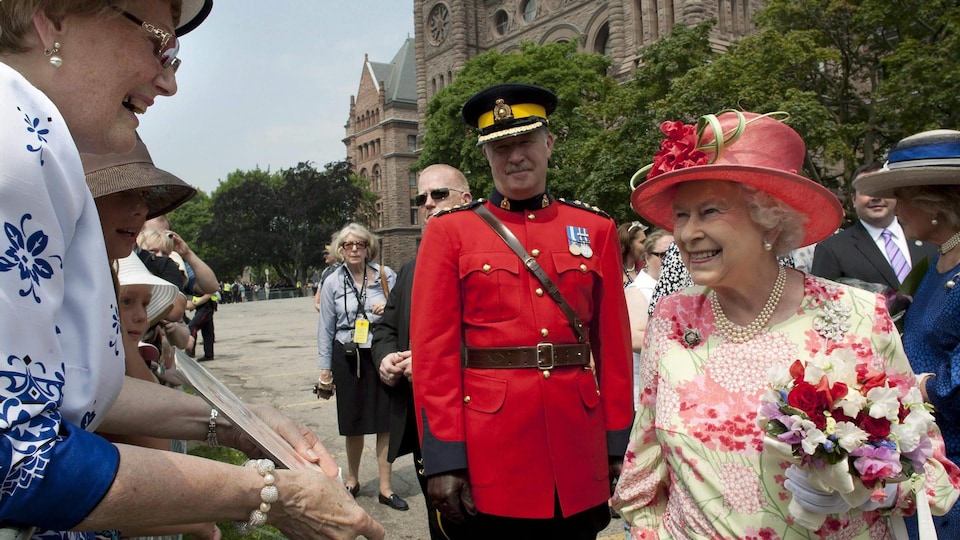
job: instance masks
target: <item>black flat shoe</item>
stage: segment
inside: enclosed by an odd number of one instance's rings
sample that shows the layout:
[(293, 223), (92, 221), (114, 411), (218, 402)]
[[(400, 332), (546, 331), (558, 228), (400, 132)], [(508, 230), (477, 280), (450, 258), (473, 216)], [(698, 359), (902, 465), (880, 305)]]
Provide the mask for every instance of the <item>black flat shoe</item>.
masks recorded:
[(349, 486), (345, 486), (348, 492), (355, 498), (359, 495), (360, 489), (359, 483), (351, 487)]
[(394, 493), (387, 497), (381, 493), (378, 498), (379, 502), (392, 508), (401, 511), (405, 511), (409, 509), (408, 503)]

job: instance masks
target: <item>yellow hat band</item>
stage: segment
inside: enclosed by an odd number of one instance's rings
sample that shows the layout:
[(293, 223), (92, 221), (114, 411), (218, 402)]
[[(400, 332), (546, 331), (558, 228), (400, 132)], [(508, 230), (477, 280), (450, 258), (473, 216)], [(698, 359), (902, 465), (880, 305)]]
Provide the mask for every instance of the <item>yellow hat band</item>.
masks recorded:
[[(533, 116), (545, 118), (547, 114), (544, 106), (537, 104), (527, 103), (510, 105), (513, 115), (513, 119), (521, 119)], [(482, 130), (494, 124), (494, 112), (492, 110), (481, 115), (478, 120), (478, 128)]]

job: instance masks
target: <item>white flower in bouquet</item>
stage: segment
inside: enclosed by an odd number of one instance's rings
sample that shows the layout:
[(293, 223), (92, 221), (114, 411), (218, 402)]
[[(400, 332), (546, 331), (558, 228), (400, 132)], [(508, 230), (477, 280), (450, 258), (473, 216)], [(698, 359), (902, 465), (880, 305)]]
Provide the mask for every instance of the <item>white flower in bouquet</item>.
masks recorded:
[(844, 451), (849, 452), (861, 446), (868, 440), (868, 436), (867, 432), (860, 428), (856, 424), (849, 422), (838, 422), (836, 428), (836, 433), (837, 443)]
[(889, 422), (894, 422), (898, 419), (900, 408), (900, 397), (899, 392), (896, 388), (884, 387), (876, 387), (869, 390), (866, 395), (869, 406), (868, 414), (873, 418), (886, 418)]

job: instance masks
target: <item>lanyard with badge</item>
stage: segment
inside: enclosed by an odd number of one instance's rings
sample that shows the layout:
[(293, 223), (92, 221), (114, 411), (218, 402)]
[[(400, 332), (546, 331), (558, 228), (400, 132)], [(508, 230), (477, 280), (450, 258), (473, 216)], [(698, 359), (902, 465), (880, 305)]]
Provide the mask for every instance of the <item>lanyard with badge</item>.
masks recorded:
[[(345, 269), (344, 275), (345, 289), (346, 294), (346, 286), (349, 285), (358, 303), (352, 334), (352, 341), (344, 346), (345, 354), (350, 355), (357, 355), (359, 352), (359, 345), (367, 342), (369, 331), (369, 321), (366, 317), (365, 306), (368, 279), (366, 266), (363, 267), (364, 272), (363, 281), (359, 292), (357, 289), (349, 269)], [(344, 298), (344, 311), (349, 321), (349, 311), (345, 293)], [(358, 361), (357, 366), (357, 377), (360, 378), (360, 367)]]

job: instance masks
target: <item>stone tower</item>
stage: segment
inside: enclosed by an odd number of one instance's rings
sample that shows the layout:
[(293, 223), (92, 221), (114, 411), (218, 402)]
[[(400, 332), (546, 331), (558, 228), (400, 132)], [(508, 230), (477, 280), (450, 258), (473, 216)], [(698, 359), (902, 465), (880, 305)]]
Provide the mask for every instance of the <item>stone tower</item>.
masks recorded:
[(408, 38), (389, 64), (370, 61), (365, 55), (357, 96), (351, 98), (349, 118), (345, 126), (346, 134), (344, 140), (348, 158), (357, 174), (369, 179), (369, 189), (378, 195), (375, 218), (370, 227), (383, 238), (382, 250), (383, 260), (387, 265), (396, 270), (414, 255), (420, 231), (416, 210), (412, 202), (416, 189), (416, 177), (409, 167), (416, 161), (418, 123), (414, 46), (414, 38)]

